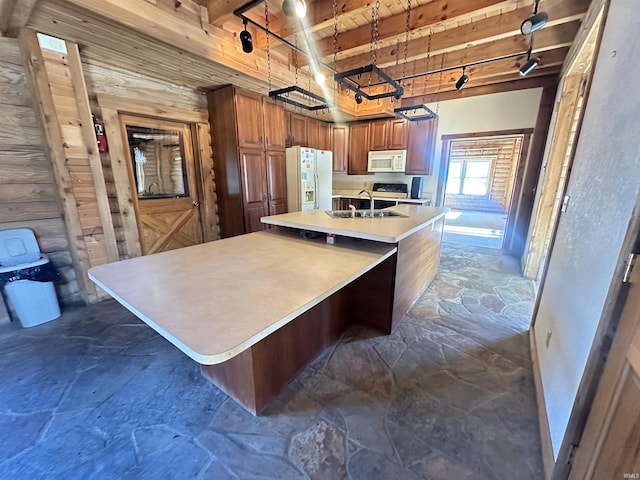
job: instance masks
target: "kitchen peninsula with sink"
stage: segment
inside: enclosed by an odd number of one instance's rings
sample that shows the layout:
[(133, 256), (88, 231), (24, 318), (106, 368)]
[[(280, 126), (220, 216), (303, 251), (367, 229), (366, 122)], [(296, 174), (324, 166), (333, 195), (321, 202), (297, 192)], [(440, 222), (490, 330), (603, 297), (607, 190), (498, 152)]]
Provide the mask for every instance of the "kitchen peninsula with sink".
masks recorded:
[[(320, 210), (262, 217), (262, 222), (277, 228), (95, 267), (88, 272), (93, 281), (165, 338), (201, 365), (202, 374), (252, 413), (258, 414), (308, 362), (337, 340), (348, 327), (355, 323), (371, 327), (385, 334), (390, 333), (394, 321), (400, 319), (435, 276), (438, 266), (445, 209), (422, 206), (401, 205), (390, 209), (402, 215), (370, 218), (333, 218)], [(336, 239), (335, 244), (326, 243), (325, 233)], [(316, 233), (301, 236), (300, 231)]]

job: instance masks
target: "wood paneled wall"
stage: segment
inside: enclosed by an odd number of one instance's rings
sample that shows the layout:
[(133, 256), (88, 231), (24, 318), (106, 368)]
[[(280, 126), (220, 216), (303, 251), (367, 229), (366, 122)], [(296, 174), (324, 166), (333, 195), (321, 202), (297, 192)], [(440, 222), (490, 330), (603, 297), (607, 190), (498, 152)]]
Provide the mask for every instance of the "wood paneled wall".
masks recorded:
[(35, 233), (42, 252), (48, 255), (61, 274), (63, 280), (56, 284), (58, 298), (63, 305), (82, 301), (73, 265), (60, 204), (58, 200), (50, 163), (44, 152), (43, 141), (37, 123), (30, 92), (27, 84), (25, 70), (22, 64), (19, 45), (16, 39), (0, 38), (0, 205), (0, 230), (16, 228), (31, 228)]
[(452, 142), (451, 147), (450, 160), (458, 160), (466, 158), (495, 158), (489, 186), (489, 195), (485, 196), (463, 195), (446, 195), (445, 205), (451, 208), (499, 213), (507, 213), (510, 207), (515, 171), (519, 157), (522, 143), (522, 135), (517, 137), (486, 139), (460, 140)]
[[(160, 111), (163, 107), (169, 107), (197, 113), (207, 114), (207, 104), (206, 95), (197, 89), (179, 86), (143, 75), (114, 67), (83, 62), (83, 70), (92, 111), (99, 118), (105, 120), (99, 104), (96, 100), (97, 95), (108, 95), (157, 105)], [(121, 259), (128, 258), (130, 254), (126, 241), (125, 229), (126, 225), (123, 221), (117, 196), (117, 192), (109, 153), (103, 153), (101, 157), (117, 243), (118, 252)], [(202, 143), (210, 146), (209, 128), (202, 128), (198, 130), (197, 136), (206, 136)], [(208, 178), (210, 195), (205, 195), (210, 203), (215, 200), (210, 199), (215, 196), (215, 186), (212, 178)], [(209, 222), (214, 224), (206, 225), (212, 231), (215, 238), (219, 238), (219, 226), (216, 219)], [(198, 152), (200, 156), (209, 156), (206, 160), (210, 162), (211, 152), (209, 148)], [(215, 217), (216, 205), (203, 205), (214, 210), (213, 216)], [(205, 239), (212, 239), (211, 235), (205, 235)], [(118, 144), (114, 142), (109, 147), (114, 147)], [(131, 110), (135, 111), (133, 104)]]

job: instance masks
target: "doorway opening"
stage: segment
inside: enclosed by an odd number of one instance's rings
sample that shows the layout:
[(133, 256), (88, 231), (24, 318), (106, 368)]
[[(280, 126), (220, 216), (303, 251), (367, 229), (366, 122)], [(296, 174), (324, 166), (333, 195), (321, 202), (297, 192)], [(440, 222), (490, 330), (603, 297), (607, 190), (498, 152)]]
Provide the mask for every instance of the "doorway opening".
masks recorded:
[(445, 169), (444, 206), (450, 209), (445, 219), (443, 241), (500, 250), (503, 246), (517, 170), (528, 133), (520, 133), (500, 134), (496, 131), (494, 134), (474, 135), (459, 135), (444, 137), (445, 143), (443, 165)]

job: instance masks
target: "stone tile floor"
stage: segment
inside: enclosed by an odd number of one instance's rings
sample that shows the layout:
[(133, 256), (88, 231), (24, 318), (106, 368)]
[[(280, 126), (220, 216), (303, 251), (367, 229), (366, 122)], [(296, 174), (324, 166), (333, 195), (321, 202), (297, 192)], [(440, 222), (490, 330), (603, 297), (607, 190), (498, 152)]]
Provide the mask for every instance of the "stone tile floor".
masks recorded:
[(309, 365), (259, 418), (254, 418), (202, 377), (196, 364), (113, 301), (66, 312), (60, 320), (29, 329), (6, 325), (0, 331), (0, 479), (260, 479), (490, 479), (543, 479), (536, 409), (527, 333), (533, 298), (533, 284), (518, 275), (516, 260), (461, 245), (444, 244), (440, 274), (388, 337), (360, 327), (348, 331), (344, 338)]

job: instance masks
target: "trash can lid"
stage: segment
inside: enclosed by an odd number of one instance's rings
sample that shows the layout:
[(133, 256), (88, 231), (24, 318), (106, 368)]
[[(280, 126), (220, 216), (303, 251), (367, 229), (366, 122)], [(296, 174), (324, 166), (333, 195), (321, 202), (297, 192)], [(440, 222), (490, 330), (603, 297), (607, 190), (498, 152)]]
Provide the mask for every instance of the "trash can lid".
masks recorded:
[(34, 262), (42, 258), (38, 244), (34, 234), (32, 230), (24, 228), (0, 231), (0, 267), (5, 267)]

